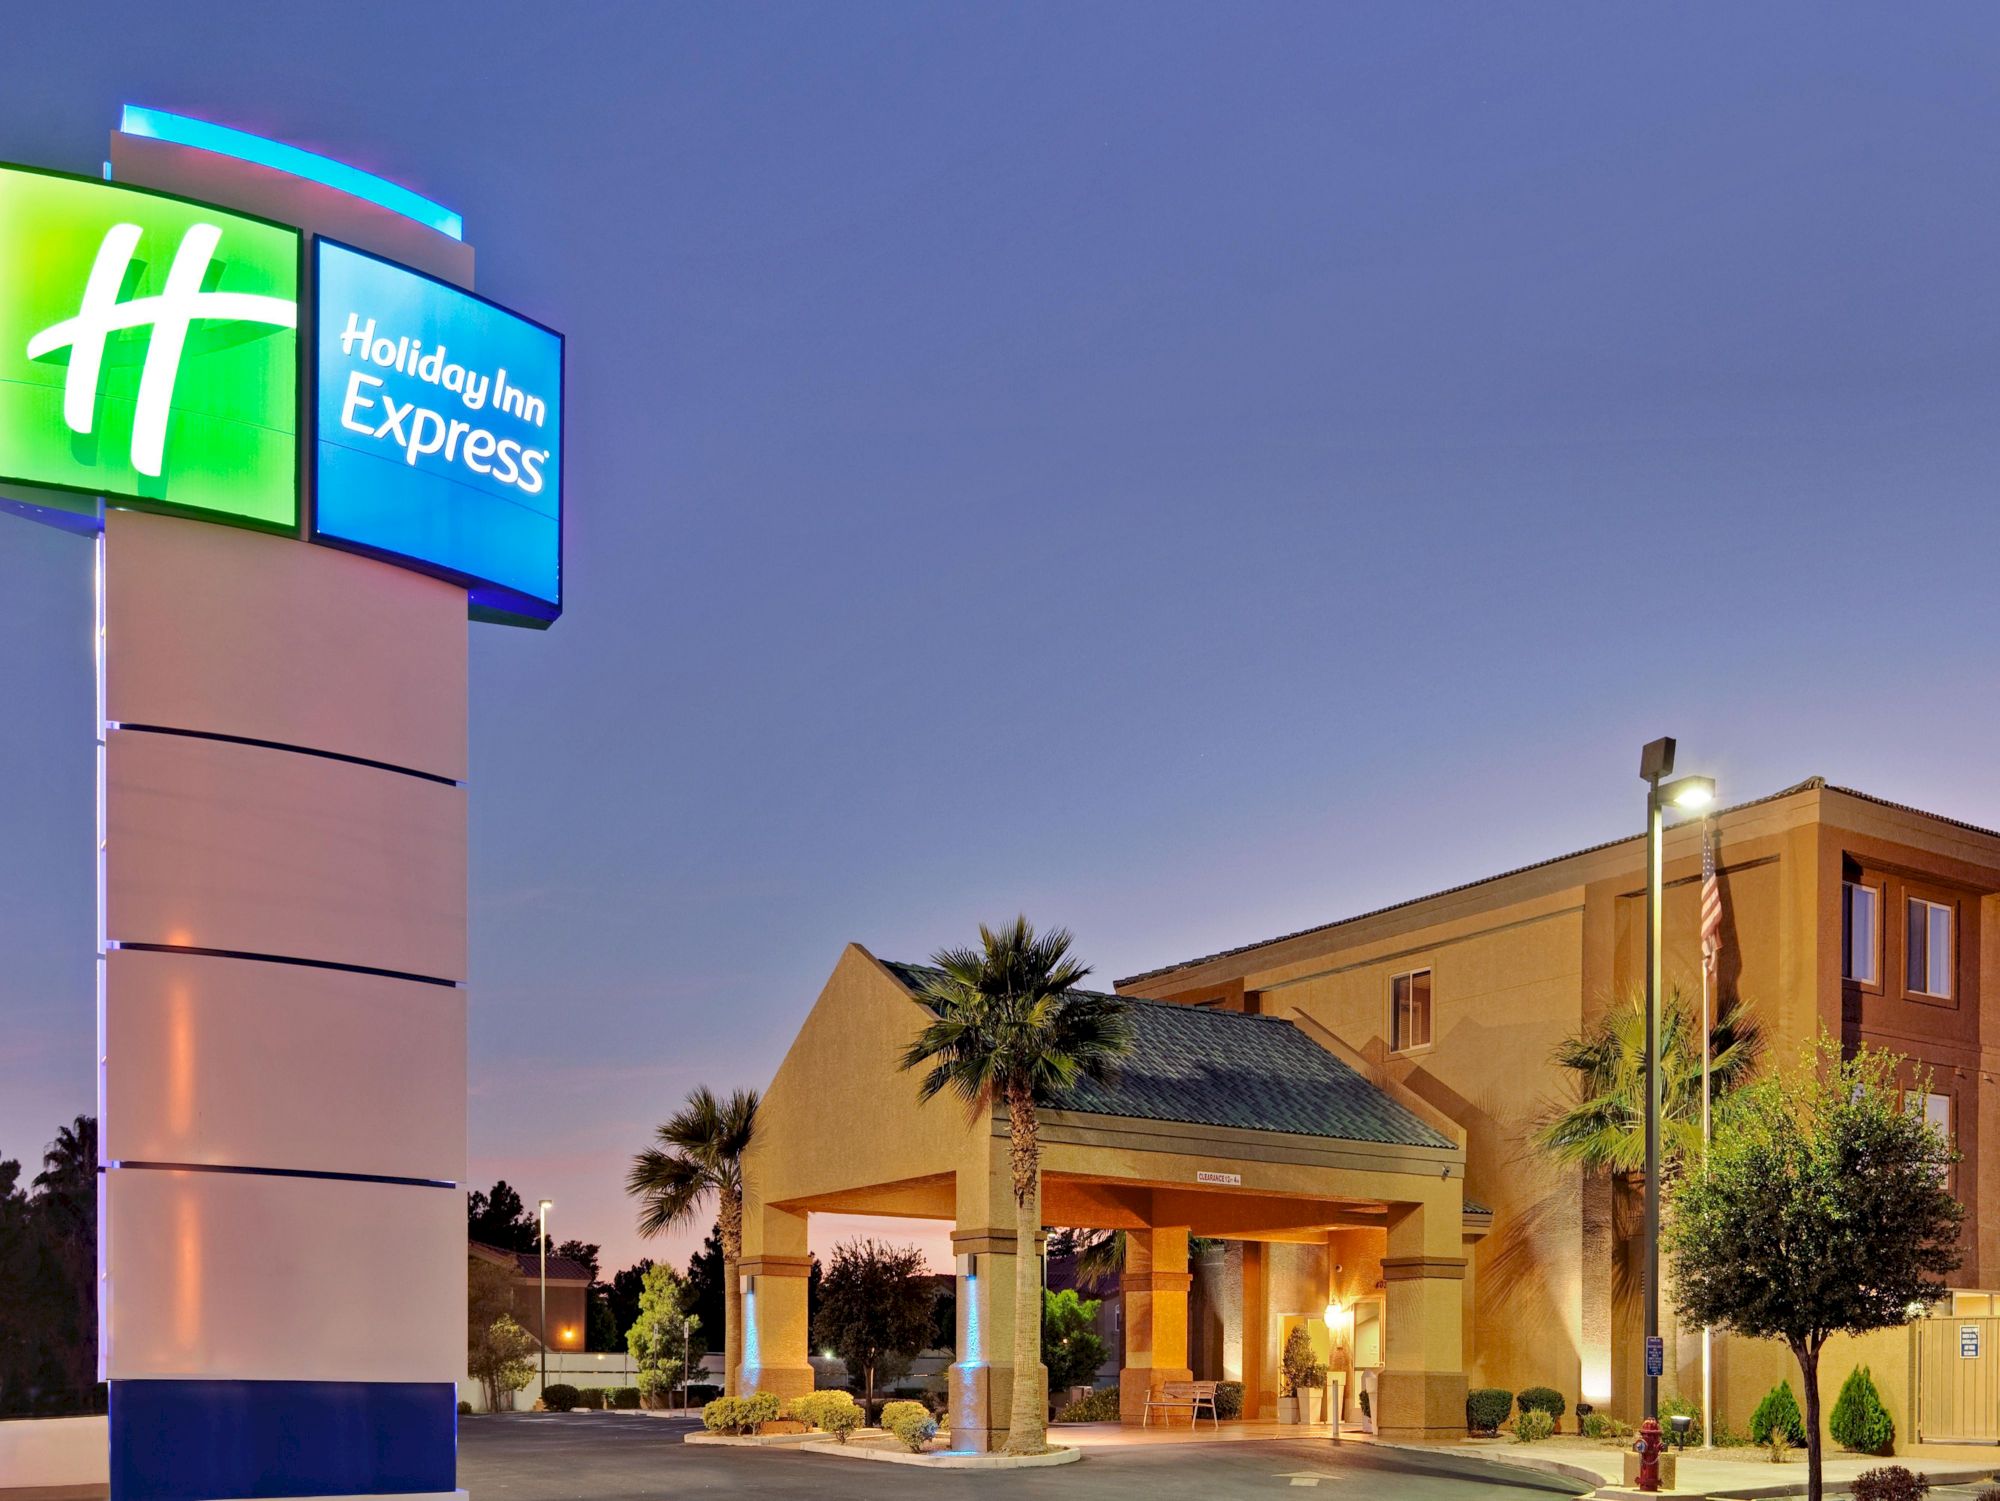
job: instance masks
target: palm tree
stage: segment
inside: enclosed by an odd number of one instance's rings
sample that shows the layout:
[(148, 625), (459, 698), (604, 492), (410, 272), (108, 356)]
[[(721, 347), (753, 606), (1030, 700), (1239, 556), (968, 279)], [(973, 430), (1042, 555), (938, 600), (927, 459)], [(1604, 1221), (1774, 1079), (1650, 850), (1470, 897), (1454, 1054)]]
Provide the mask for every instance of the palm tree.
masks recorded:
[[(1647, 1008), (1643, 989), (1628, 993), (1589, 1028), (1557, 1045), (1552, 1061), (1570, 1073), (1574, 1096), (1566, 1103), (1551, 1105), (1539, 1119), (1531, 1141), (1551, 1161), (1643, 1185), (1647, 1096), (1646, 1041)], [(1660, 1047), (1662, 1070), (1660, 1153), (1663, 1179), (1670, 1180), (1702, 1152), (1700, 1018), (1678, 988), (1670, 988), (1662, 1000)], [(1727, 1110), (1730, 1094), (1748, 1082), (1763, 1044), (1762, 1032), (1743, 1001), (1733, 1000), (1722, 1008), (1709, 1033), (1711, 1113), (1718, 1117)], [(1678, 1391), (1677, 1363), (1668, 1361), (1665, 1390)]]
[[(1066, 1229), (1053, 1233), (1048, 1248), (1052, 1256), (1070, 1256), (1074, 1258), (1074, 1279), (1077, 1287), (1086, 1291), (1095, 1290), (1123, 1271), (1126, 1254), (1126, 1233), (1122, 1230)], [(1222, 1246), (1226, 1243), (1217, 1238), (1189, 1236), (1188, 1254), (1191, 1261)]]
[(96, 1261), (98, 1140), (97, 1119), (79, 1114), (71, 1125), (62, 1126), (44, 1153), (43, 1170), (32, 1181), (38, 1193), (33, 1203), (36, 1212), (47, 1220), (56, 1257), (71, 1293), (73, 1328), (58, 1353), (76, 1395), (87, 1400), (94, 1386), (97, 1345)]
[(981, 948), (942, 949), (932, 959), (940, 972), (924, 979), (918, 998), (936, 1013), (901, 1059), (904, 1069), (927, 1068), (919, 1098), (927, 1101), (948, 1090), (966, 1102), (973, 1122), (985, 1121), (1002, 1104), (1008, 1112), (1011, 1180), (1016, 1212), (1014, 1380), (1006, 1453), (1031, 1454), (1046, 1452), (1046, 1414), (1036, 1373), (1039, 1364), (1041, 1301), (1035, 1239), (1041, 1228), (1038, 1110), (1079, 1079), (1103, 1080), (1133, 1041), (1126, 1003), (1117, 997), (1075, 991), (1090, 971), (1071, 956), (1072, 936), (1060, 928), (1038, 936), (1024, 916), (997, 932), (980, 925)]
[[(1647, 1101), (1645, 1042), (1646, 1008), (1644, 992), (1632, 992), (1612, 1007), (1594, 1026), (1558, 1044), (1552, 1060), (1571, 1075), (1574, 1099), (1545, 1110), (1531, 1138), (1536, 1147), (1555, 1161), (1605, 1175), (1644, 1173), (1644, 1124)], [(1662, 1079), (1661, 1157), (1664, 1175), (1670, 1177), (1701, 1149), (1701, 1062), (1698, 1021), (1693, 1008), (1675, 987), (1663, 998), (1661, 1039)], [(1725, 1108), (1728, 1095), (1748, 1080), (1763, 1045), (1762, 1031), (1744, 1002), (1732, 1000), (1713, 1024), (1710, 1034), (1711, 1097), (1715, 1111)]]
[(759, 1098), (755, 1091), (738, 1090), (721, 1102), (706, 1085), (693, 1090), (681, 1110), (657, 1128), (657, 1145), (638, 1153), (628, 1174), (627, 1192), (642, 1201), (638, 1229), (645, 1236), (695, 1225), (712, 1195), (724, 1262), (724, 1395), (737, 1395), (742, 1308), (738, 1268), (742, 1251), (742, 1158), (752, 1139)]

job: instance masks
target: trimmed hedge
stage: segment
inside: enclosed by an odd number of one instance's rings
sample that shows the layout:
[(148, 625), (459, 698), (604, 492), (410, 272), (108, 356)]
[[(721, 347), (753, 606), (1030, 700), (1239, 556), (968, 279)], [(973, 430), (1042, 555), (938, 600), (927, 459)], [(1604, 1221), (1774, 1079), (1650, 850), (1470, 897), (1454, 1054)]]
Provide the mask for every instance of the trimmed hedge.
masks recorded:
[(1537, 1386), (1522, 1390), (1515, 1400), (1520, 1411), (1538, 1411), (1547, 1413), (1553, 1419), (1560, 1419), (1567, 1410), (1566, 1401), (1558, 1390), (1544, 1386)]
[(579, 1388), (567, 1383), (552, 1383), (543, 1390), (541, 1400), (546, 1410), (557, 1412), (567, 1412), (572, 1410), (578, 1405), (580, 1398)]
[[(1065, 1406), (1058, 1411), (1054, 1419), (1056, 1423), (1081, 1423), (1114, 1422), (1119, 1420), (1119, 1389), (1115, 1386), (1108, 1386), (1094, 1391), (1089, 1395)], [(1235, 1384), (1239, 1386), (1238, 1401), (1240, 1407), (1240, 1383)]]
[(609, 1406), (618, 1410), (638, 1410), (641, 1405), (642, 1390), (637, 1385), (609, 1388)]
[(1508, 1419), (1514, 1404), (1514, 1393), (1508, 1390), (1495, 1388), (1471, 1389), (1466, 1398), (1467, 1427), (1471, 1432), (1482, 1434), (1496, 1434), (1501, 1424)]
[(1215, 1407), (1217, 1419), (1225, 1421), (1241, 1419), (1244, 1397), (1243, 1383), (1239, 1381), (1219, 1381), (1216, 1388)]
[(724, 1434), (743, 1435), (754, 1433), (761, 1423), (775, 1420), (780, 1416), (781, 1403), (774, 1393), (759, 1393), (750, 1397), (718, 1398), (705, 1405), (702, 1411), (703, 1425), (710, 1431)]
[(576, 1406), (581, 1410), (600, 1411), (605, 1409), (608, 1389), (600, 1386), (578, 1388)]

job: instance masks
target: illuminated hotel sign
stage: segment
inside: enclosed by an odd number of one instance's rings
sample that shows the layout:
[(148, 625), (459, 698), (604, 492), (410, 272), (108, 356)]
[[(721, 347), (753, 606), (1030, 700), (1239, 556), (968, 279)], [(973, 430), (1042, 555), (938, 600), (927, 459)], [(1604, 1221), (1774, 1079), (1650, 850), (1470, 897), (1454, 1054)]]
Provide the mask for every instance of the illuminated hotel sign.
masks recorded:
[(297, 525), (298, 230), (164, 195), (34, 170), (0, 166), (0, 481), (116, 498), (134, 504), (287, 531)]
[(560, 612), (563, 339), (551, 330), (446, 283), (322, 238), (316, 242), (315, 538), (416, 565), (469, 586), (474, 607), (496, 614), (550, 620)]

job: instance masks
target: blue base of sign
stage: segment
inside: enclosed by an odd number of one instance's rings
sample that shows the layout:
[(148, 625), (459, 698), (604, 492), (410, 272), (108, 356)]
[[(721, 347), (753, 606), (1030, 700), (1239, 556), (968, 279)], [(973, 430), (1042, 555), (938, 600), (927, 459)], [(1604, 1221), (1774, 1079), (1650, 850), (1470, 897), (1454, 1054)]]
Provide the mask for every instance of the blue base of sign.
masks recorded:
[(132, 1380), (109, 1384), (110, 1494), (113, 1501), (225, 1501), (243, 1498), (450, 1492), (456, 1488), (456, 1388), (450, 1383), (355, 1383), (274, 1381)]

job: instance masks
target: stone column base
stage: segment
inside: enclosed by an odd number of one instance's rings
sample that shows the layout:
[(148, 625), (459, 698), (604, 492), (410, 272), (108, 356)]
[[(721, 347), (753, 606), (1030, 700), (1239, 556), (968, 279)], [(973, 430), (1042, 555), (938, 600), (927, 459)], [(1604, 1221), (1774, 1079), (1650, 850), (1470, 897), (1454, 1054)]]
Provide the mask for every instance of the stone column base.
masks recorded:
[[(1120, 1423), (1137, 1426), (1143, 1422), (1145, 1402), (1149, 1394), (1169, 1381), (1192, 1381), (1192, 1371), (1186, 1368), (1149, 1367), (1127, 1366), (1120, 1371)], [(1163, 1420), (1168, 1415), (1156, 1413), (1155, 1421)]]
[(1381, 1371), (1373, 1403), (1378, 1434), (1386, 1439), (1429, 1440), (1462, 1437), (1466, 1430), (1465, 1404), (1468, 1386), (1464, 1372)]
[(739, 1393), (746, 1396), (767, 1392), (776, 1394), (782, 1400), (805, 1395), (814, 1390), (815, 1375), (810, 1364), (801, 1366), (781, 1365), (746, 1366), (739, 1369)]
[[(1010, 1427), (1013, 1398), (1014, 1366), (979, 1364), (957, 1364), (950, 1367), (948, 1393), (951, 1449), (986, 1454), (1004, 1446)], [(1037, 1365), (1039, 1396), (1045, 1411), (1047, 1403), (1047, 1368)]]

